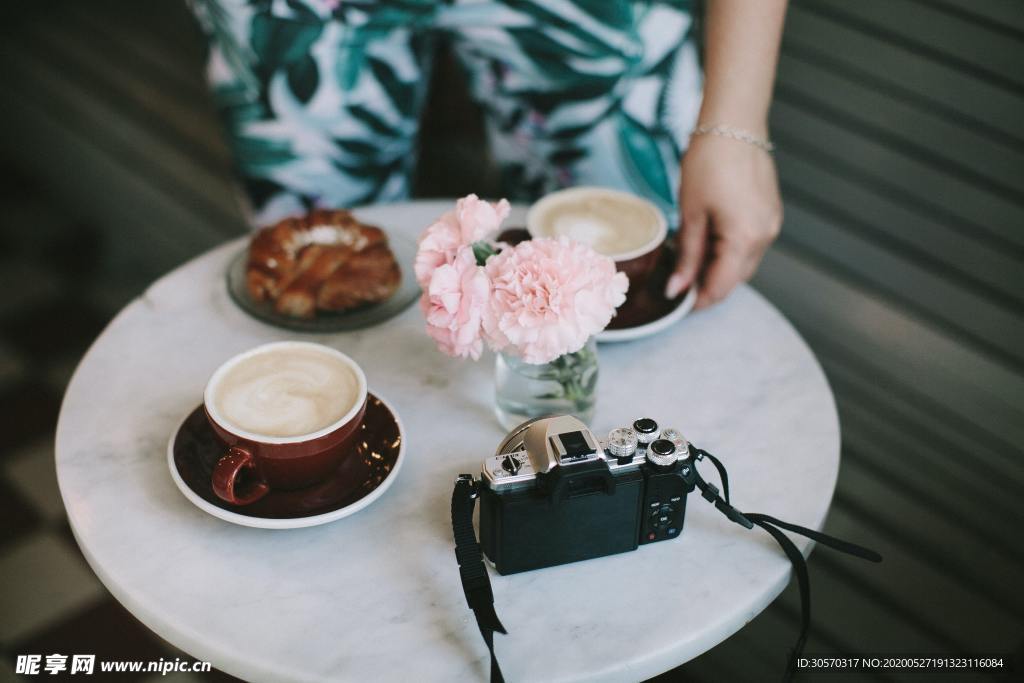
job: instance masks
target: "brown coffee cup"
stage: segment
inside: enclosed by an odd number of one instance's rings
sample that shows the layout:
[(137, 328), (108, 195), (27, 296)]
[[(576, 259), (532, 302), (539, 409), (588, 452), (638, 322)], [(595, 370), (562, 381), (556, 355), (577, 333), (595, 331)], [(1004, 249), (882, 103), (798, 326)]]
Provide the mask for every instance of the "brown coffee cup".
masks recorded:
[(531, 237), (558, 237), (563, 235), (584, 243), (614, 260), (619, 271), (625, 273), (630, 281), (629, 293), (643, 291), (649, 277), (655, 270), (661, 256), (667, 234), (667, 224), (664, 214), (653, 202), (633, 194), (603, 187), (575, 187), (548, 194), (530, 207), (526, 221)]
[[(358, 364), (340, 351), (318, 344), (303, 342), (278, 342), (260, 346), (233, 357), (220, 366), (211, 377), (204, 393), (204, 408), (208, 422), (226, 450), (212, 472), (212, 487), (217, 496), (229, 503), (240, 505), (252, 504), (274, 489), (289, 490), (307, 487), (324, 480), (337, 469), (343, 459), (352, 452), (366, 408), (367, 388), (365, 376)], [(240, 426), (218, 407), (218, 395), (224, 380), (235, 367), (261, 354), (278, 354), (283, 359), (303, 354), (322, 354), (325, 363), (334, 364), (339, 371), (343, 367), (351, 373), (352, 385), (346, 388), (345, 404), (333, 408), (340, 416), (329, 423), (306, 433), (284, 435), (265, 434)]]

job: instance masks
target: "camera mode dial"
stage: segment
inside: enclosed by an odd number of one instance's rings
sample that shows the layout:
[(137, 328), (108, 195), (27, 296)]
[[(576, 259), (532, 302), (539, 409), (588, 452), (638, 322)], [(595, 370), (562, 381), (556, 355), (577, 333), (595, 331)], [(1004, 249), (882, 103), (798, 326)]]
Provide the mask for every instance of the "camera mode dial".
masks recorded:
[(675, 444), (677, 452), (677, 459), (686, 459), (690, 456), (688, 442), (679, 430), (675, 428), (670, 427), (662, 430), (661, 438), (671, 441)]
[(640, 444), (649, 444), (659, 438), (660, 434), (660, 430), (657, 422), (650, 418), (643, 418), (636, 420), (633, 424), (633, 429), (636, 433)]
[(637, 449), (639, 441), (637, 433), (633, 429), (626, 427), (613, 429), (609, 434), (607, 445), (609, 454), (617, 459), (618, 464), (626, 464), (631, 461)]
[(673, 442), (666, 439), (656, 439), (650, 445), (647, 450), (646, 455), (647, 460), (652, 464), (658, 467), (670, 467), (675, 464), (677, 457), (676, 445)]

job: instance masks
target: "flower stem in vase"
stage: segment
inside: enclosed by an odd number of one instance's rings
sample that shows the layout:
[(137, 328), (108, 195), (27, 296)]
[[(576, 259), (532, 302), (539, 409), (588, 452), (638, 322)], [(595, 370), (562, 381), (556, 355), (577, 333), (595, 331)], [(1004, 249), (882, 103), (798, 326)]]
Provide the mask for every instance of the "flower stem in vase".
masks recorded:
[(496, 362), (495, 390), (496, 414), (501, 424), (509, 430), (529, 419), (552, 414), (571, 414), (588, 423), (593, 416), (595, 407), (598, 366), (595, 340), (591, 338), (579, 351), (565, 354), (546, 364), (530, 364), (511, 354), (499, 353)]

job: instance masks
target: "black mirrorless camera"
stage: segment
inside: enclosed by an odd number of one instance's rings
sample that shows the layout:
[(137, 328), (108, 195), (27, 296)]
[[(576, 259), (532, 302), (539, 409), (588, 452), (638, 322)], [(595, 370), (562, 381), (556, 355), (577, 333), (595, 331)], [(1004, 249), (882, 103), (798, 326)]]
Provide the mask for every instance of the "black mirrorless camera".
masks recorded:
[(677, 429), (662, 429), (652, 418), (637, 419), (632, 426), (613, 429), (605, 440), (597, 440), (585, 424), (573, 416), (554, 416), (525, 422), (508, 435), (495, 454), (484, 461), (479, 490), (481, 548), (500, 574), (508, 574), (635, 550), (639, 545), (678, 537), (683, 529), (687, 496), (695, 487), (696, 473), (689, 445)]
[[(452, 497), (452, 524), (456, 556), (464, 593), (491, 656), (491, 681), (503, 681), (494, 648), (494, 633), (507, 633), (494, 610), (494, 598), (483, 556), (491, 560), (499, 574), (509, 574), (634, 550), (640, 545), (675, 538), (682, 534), (688, 494), (696, 488), (700, 495), (730, 520), (751, 530), (756, 526), (773, 537), (793, 565), (801, 593), (801, 628), (787, 668), (787, 678), (795, 672), (795, 663), (807, 638), (810, 613), (810, 590), (806, 562), (800, 550), (783, 531), (802, 535), (832, 549), (874, 562), (882, 561), (877, 552), (811, 529), (759, 513), (741, 512), (731, 504), (728, 477), (724, 464), (712, 454), (688, 443), (675, 428), (662, 429), (652, 418), (637, 419), (632, 426), (613, 429), (605, 440), (598, 440), (578, 418), (564, 415), (539, 418), (522, 424), (507, 436), (494, 455), (485, 460), (479, 484), (470, 474), (458, 475)], [(722, 489), (702, 478), (696, 463), (707, 459), (717, 470)], [(478, 500), (480, 506), (479, 543), (473, 528), (473, 511)]]

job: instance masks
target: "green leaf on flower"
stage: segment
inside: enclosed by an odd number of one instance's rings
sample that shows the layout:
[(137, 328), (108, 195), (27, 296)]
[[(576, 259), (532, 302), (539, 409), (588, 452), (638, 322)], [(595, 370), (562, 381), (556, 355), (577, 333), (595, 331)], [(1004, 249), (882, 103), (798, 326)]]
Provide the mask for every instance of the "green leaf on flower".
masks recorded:
[(472, 244), (472, 249), (478, 266), (483, 266), (488, 258), (496, 254), (497, 253), (492, 246), (482, 241), (477, 241)]

